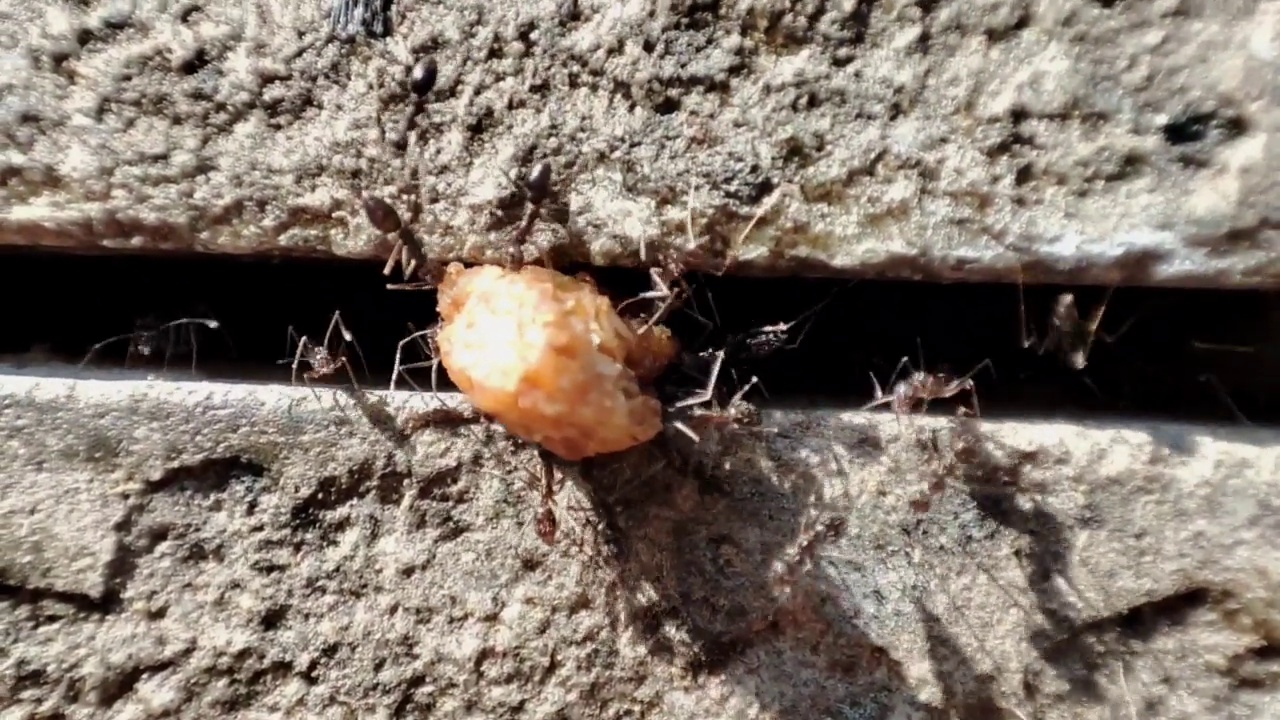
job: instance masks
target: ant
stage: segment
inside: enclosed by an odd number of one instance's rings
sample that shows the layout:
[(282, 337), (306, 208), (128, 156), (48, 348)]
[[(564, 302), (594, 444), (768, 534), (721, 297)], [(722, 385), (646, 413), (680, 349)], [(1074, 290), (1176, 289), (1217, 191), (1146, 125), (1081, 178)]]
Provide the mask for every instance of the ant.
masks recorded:
[[(512, 267), (524, 264), (523, 246), (529, 241), (535, 225), (547, 211), (554, 211), (547, 221), (563, 225), (568, 221), (568, 209), (558, 202), (559, 195), (553, 184), (553, 171), (550, 162), (543, 160), (535, 163), (530, 170), (523, 183), (517, 183), (508, 175), (504, 175), (508, 182), (515, 186), (515, 196), (525, 207), (516, 228), (509, 241), (512, 254)], [(551, 268), (553, 264), (544, 247), (540, 250), (543, 267)], [(508, 195), (506, 199), (500, 201), (503, 211), (509, 208), (512, 195)]]
[(553, 456), (542, 448), (537, 448), (540, 465), (540, 473), (536, 474), (527, 468), (522, 469), (527, 476), (526, 483), (540, 494), (540, 508), (535, 518), (534, 525), (535, 533), (544, 544), (551, 546), (555, 545), (559, 524), (554, 508), (555, 498), (561, 487), (555, 481), (555, 468)]
[[(217, 320), (200, 318), (182, 318), (148, 328), (150, 323), (146, 321), (137, 322), (135, 331), (110, 337), (93, 345), (79, 364), (80, 369), (88, 364), (96, 352), (108, 344), (127, 338), (130, 340), (126, 356), (126, 367), (133, 356), (150, 357), (162, 344), (165, 351), (165, 367), (179, 341), (175, 334), (179, 326), (188, 326), (189, 340), (191, 347), (191, 368), (193, 375), (196, 370), (197, 353), (195, 329), (197, 325), (212, 329), (220, 329), (221, 325)], [(161, 331), (168, 331), (165, 338), (160, 337)]]
[(1087, 320), (1082, 320), (1073, 294), (1068, 292), (1059, 294), (1050, 313), (1048, 331), (1043, 339), (1038, 339), (1026, 316), (1022, 273), (1019, 267), (1018, 274), (1020, 328), (1023, 348), (1036, 347), (1036, 353), (1042, 355), (1047, 351), (1055, 351), (1071, 370), (1083, 370), (1087, 365), (1089, 353), (1096, 338), (1112, 343), (1128, 330), (1138, 316), (1131, 317), (1116, 333), (1107, 334), (1100, 331), (1099, 326), (1106, 307), (1116, 287), (1108, 288), (1102, 300), (1089, 315)]
[[(626, 305), (639, 300), (649, 300), (660, 301), (648, 322), (641, 328), (641, 332), (661, 321), (691, 294), (687, 283), (681, 279), (687, 269), (682, 262), (670, 256), (660, 255), (657, 266), (650, 267), (649, 272), (652, 289), (628, 300), (618, 306), (619, 312)], [(787, 185), (771, 193), (740, 234), (733, 246), (740, 246), (743, 241), (765, 215), (770, 212), (780, 197), (785, 194), (794, 195), (798, 190), (793, 186)], [(690, 247), (696, 247), (698, 243), (693, 228), (693, 214), (692, 189), (690, 189), (690, 198), (685, 210), (685, 226)], [(642, 241), (639, 252), (641, 262), (648, 262), (647, 242)], [(783, 332), (790, 329), (789, 325), (784, 328), (780, 326), (760, 329), (764, 331), (781, 328)], [(711, 325), (704, 319), (704, 323)]]
[[(359, 385), (345, 352), (346, 343), (351, 343), (356, 349), (367, 377), (369, 373), (360, 347), (341, 319), (340, 312), (335, 311), (333, 315), (322, 344), (315, 344), (305, 335), (299, 337), (291, 325), (288, 329), (289, 340), (286, 346), (286, 353), (290, 343), (297, 342), (297, 349), (292, 361), (292, 382), (296, 384), (300, 365), (305, 361), (311, 368), (302, 372), (303, 381), (310, 387), (311, 381), (334, 375), (339, 368), (345, 368), (355, 389), (359, 391)], [(331, 338), (336, 328), (339, 332), (342, 340), (337, 351), (332, 353), (329, 349)], [(289, 363), (290, 359), (283, 359), (280, 363)]]
[(548, 546), (554, 545), (558, 528), (558, 522), (553, 508), (554, 500), (559, 488), (555, 482), (555, 469), (551, 456), (547, 451), (539, 449), (538, 453), (541, 466), (541, 508), (535, 520), (535, 531), (539, 538)]
[(798, 545), (790, 561), (785, 564), (777, 581), (788, 595), (796, 581), (813, 563), (821, 546), (835, 541), (843, 535), (847, 527), (846, 518), (832, 516), (823, 519), (810, 529)]
[[(568, 221), (568, 209), (559, 203), (559, 195), (553, 183), (553, 170), (550, 162), (544, 160), (534, 163), (522, 182), (516, 180), (508, 172), (497, 172), (511, 188), (490, 195), (488, 200), (494, 204), (488, 210), (488, 229), (516, 226), (509, 240), (510, 250), (510, 260), (505, 264), (509, 267), (518, 267), (524, 264), (523, 246), (528, 242), (536, 224), (549, 213), (548, 222), (563, 225)], [(543, 266), (550, 268), (552, 264), (546, 252), (541, 251)], [(518, 212), (518, 219), (512, 217)]]
[[(716, 407), (713, 402), (715, 390), (725, 357), (723, 348), (715, 354), (705, 388), (694, 395), (674, 403), (672, 409), (690, 408), (691, 418), (696, 418), (713, 427), (735, 426), (739, 427), (760, 425), (760, 418), (758, 409), (743, 399), (746, 393), (759, 383), (758, 378), (753, 376), (750, 381), (737, 391), (724, 408)], [(689, 437), (696, 443), (701, 441), (701, 437), (687, 424), (680, 420), (674, 420), (672, 426)], [(694, 406), (712, 403), (712, 408), (699, 408)]]
[(552, 167), (548, 161), (539, 161), (531, 169), (524, 183), (525, 199), (527, 206), (523, 217), (519, 226), (511, 239), (512, 244), (519, 246), (524, 244), (532, 230), (534, 223), (540, 218), (544, 202), (552, 195)]
[[(408, 282), (387, 284), (387, 289), (399, 290), (406, 289), (430, 289), (436, 285), (431, 277), (439, 275), (440, 265), (428, 260), (424, 247), (419, 239), (402, 220), (398, 212), (386, 201), (373, 195), (365, 195), (362, 199), (363, 210), (371, 225), (383, 235), (396, 235), (395, 243), (383, 270), (383, 275), (390, 277), (398, 265), (402, 271), (402, 275)], [(413, 277), (422, 277), (423, 281), (412, 281)], [(417, 216), (416, 203), (411, 217)]]
[[(729, 338), (728, 346), (732, 351), (733, 357), (744, 360), (759, 360), (783, 350), (789, 350), (797, 348), (812, 327), (817, 315), (835, 296), (843, 288), (837, 288), (826, 299), (803, 313), (792, 321), (764, 326)], [(805, 318), (810, 318), (794, 340), (790, 340), (792, 330)]]
[(652, 300), (657, 302), (657, 306), (643, 325), (639, 328), (638, 333), (644, 333), (671, 314), (689, 293), (689, 287), (681, 278), (685, 271), (683, 264), (673, 258), (664, 258), (661, 265), (649, 268), (649, 273), (652, 289), (628, 299), (617, 305), (617, 310), (620, 314), (625, 306), (637, 301)]
[[(864, 411), (888, 403), (898, 417), (911, 413), (917, 402), (921, 403), (920, 411), (925, 412), (931, 400), (946, 399), (965, 391), (970, 392), (971, 408), (960, 406), (957, 412), (962, 415), (968, 413), (975, 417), (980, 415), (978, 398), (972, 377), (985, 367), (994, 375), (994, 369), (989, 359), (985, 360), (968, 373), (958, 378), (941, 373), (931, 373), (921, 370), (914, 370), (904, 379), (894, 385), (893, 381), (905, 365), (909, 368), (909, 359), (905, 355), (898, 364), (889, 380), (893, 390), (886, 395), (875, 377), (871, 373), (874, 389), (874, 399), (862, 407)], [(924, 367), (923, 355), (921, 351), (921, 366)]]

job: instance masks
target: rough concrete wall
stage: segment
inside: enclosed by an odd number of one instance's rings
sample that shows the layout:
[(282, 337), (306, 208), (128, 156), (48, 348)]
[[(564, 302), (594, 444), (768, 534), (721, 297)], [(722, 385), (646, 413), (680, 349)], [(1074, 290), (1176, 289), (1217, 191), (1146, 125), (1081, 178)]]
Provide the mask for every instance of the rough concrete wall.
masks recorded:
[[(1236, 428), (932, 420), (831, 412), (768, 412), (763, 430), (730, 433), (692, 449), (678, 437), (584, 469), (557, 501), (562, 540), (551, 549), (536, 540), (532, 452), (492, 426), (434, 427), (407, 440), (388, 428), (419, 396), (357, 406), (350, 396), (282, 388), (1, 377), (0, 388), (0, 718), (282, 717), (747, 718), (1271, 718), (1280, 716), (1276, 433)], [(0, 0), (0, 245), (382, 258), (389, 248), (357, 211), (362, 191), (390, 198), (438, 258), (501, 259), (525, 209), (516, 177), (544, 158), (555, 166), (555, 204), (528, 251), (623, 265), (671, 247), (696, 268), (1009, 281), (1020, 262), (1031, 280), (1275, 288), (1280, 272), (1278, 117), (1280, 5), (1262, 0), (894, 0), (618, 3), (565, 0), (395, 4), (388, 39), (327, 37), (328, 8), (313, 2), (67, 3)], [(440, 80), (416, 115), (405, 79), (413, 62), (435, 57)]]
[[(0, 449), (10, 461), (0, 482), (0, 694), (10, 718), (251, 717), (724, 718), (1268, 718), (1280, 711), (1277, 680), (1280, 457), (1268, 432), (1169, 425), (1093, 426), (923, 419), (899, 425), (890, 415), (776, 412), (766, 416), (766, 430), (728, 433), (697, 449), (671, 439), (585, 470), (613, 515), (614, 536), (597, 536), (578, 509), (589, 501), (573, 488), (559, 498), (561, 540), (548, 549), (532, 531), (537, 493), (522, 481), (536, 460), (496, 427), (429, 428), (409, 440), (388, 432), (384, 419), (424, 407), (422, 397), (375, 400), (362, 411), (347, 394), (239, 385), (44, 380), (8, 376), (0, 384)], [(827, 540), (803, 572), (792, 572), (815, 531)]]
[[(521, 210), (508, 175), (544, 158), (553, 162), (566, 218), (539, 226), (536, 244), (600, 264), (635, 263), (642, 248), (676, 247), (694, 267), (776, 272), (795, 270), (960, 279), (1012, 279), (1016, 262), (1026, 263), (1028, 276), (1100, 283), (1275, 286), (1280, 279), (1277, 79), (1280, 75), (1280, 9), (1264, 0), (891, 0), (619, 3), (600, 1), (397, 3), (390, 38), (343, 43), (327, 37), (327, 9), (314, 2), (74, 3), (3, 0), (0, 17), (0, 244), (381, 256), (387, 250), (356, 211), (359, 191), (423, 204), (413, 226), (441, 257), (497, 260)], [(426, 53), (438, 59), (439, 83), (411, 124), (407, 69)], [(766, 216), (744, 238), (738, 235), (760, 209)]]

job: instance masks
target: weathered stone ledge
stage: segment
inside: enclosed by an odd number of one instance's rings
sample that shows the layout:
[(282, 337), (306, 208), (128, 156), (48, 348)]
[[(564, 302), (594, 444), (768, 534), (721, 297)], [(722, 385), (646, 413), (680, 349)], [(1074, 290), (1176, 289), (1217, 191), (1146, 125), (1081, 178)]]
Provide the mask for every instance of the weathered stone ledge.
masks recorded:
[[(276, 386), (8, 377), (0, 377), (0, 617), (0, 707), (22, 719), (75, 708), (79, 717), (355, 716), (681, 718), (860, 717), (994, 717), (1109, 718), (1131, 706), (1161, 718), (1270, 717), (1278, 705), (1280, 433), (1258, 428), (919, 419), (835, 411), (765, 412), (765, 427), (709, 437), (702, 447), (644, 448), (584, 469), (557, 499), (562, 539), (549, 549), (532, 532), (539, 494), (524, 480), (535, 465), (531, 452), (491, 425), (433, 426), (405, 441), (384, 420), (434, 405), (430, 396), (373, 394), (361, 407), (349, 393)], [(616, 557), (587, 529), (582, 488), (592, 488), (610, 509)], [(833, 530), (803, 574), (787, 573), (814, 528)]]
[[(1269, 2), (1058, 2), (802, 3), (660, 4), (651, 12), (620, 11), (610, 2), (395, 4), (395, 32), (388, 40), (345, 43), (328, 36), (327, 10), (309, 0), (113, 3), (78, 6), (4, 0), (0, 45), (0, 244), (382, 259), (388, 247), (359, 214), (359, 193), (380, 193), (404, 211), (414, 199), (423, 210), (410, 224), (437, 259), (499, 260), (524, 211), (517, 181), (539, 159), (552, 162), (558, 221), (537, 224), (532, 246), (600, 265), (626, 265), (670, 247), (693, 268), (772, 274), (803, 273), (1012, 282), (1021, 264), (1029, 281), (1212, 287), (1280, 288), (1280, 94), (1280, 12)], [(438, 62), (439, 79), (415, 115), (406, 75), (427, 52)], [(771, 204), (774, 189), (795, 188)]]

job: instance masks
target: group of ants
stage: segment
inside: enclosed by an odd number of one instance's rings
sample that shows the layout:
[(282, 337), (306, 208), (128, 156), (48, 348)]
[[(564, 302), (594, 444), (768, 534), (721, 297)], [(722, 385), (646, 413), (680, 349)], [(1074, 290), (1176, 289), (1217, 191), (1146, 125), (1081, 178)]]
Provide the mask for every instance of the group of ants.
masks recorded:
[[(707, 369), (705, 386), (691, 396), (671, 403), (671, 411), (684, 410), (695, 426), (748, 426), (760, 423), (759, 412), (744, 396), (759, 382), (754, 376), (740, 387), (725, 406), (716, 404), (716, 390), (727, 356), (757, 358), (798, 346), (818, 310), (831, 298), (792, 321), (766, 326), (733, 338), (717, 351), (701, 351), (698, 358)], [(1130, 324), (1109, 335), (1098, 328), (1114, 287), (1087, 316), (1082, 316), (1072, 293), (1062, 293), (1056, 298), (1043, 339), (1036, 337), (1025, 316), (1019, 281), (1022, 345), (1041, 354), (1056, 353), (1071, 370), (1084, 370), (1095, 339), (1114, 341)], [(961, 377), (912, 367), (904, 356), (890, 377), (887, 394), (872, 373), (874, 398), (860, 409), (868, 410), (887, 404), (898, 417), (927, 410), (929, 402), (969, 393), (970, 406), (958, 405), (958, 415), (980, 415), (973, 376), (991, 364), (988, 359)], [(425, 249), (389, 202), (367, 193), (362, 200), (364, 214), (377, 232), (394, 238), (394, 247), (382, 272), (389, 279), (400, 266), (404, 281), (387, 283), (388, 290), (434, 289), (443, 266), (428, 259)], [(354, 346), (367, 375), (368, 369), (356, 339), (336, 311), (320, 344), (289, 327), (289, 347), (295, 347), (292, 357), (279, 361), (290, 364), (294, 385), (300, 377), (307, 386), (345, 370), (357, 392), (360, 386), (344, 348)], [(619, 310), (635, 301), (649, 300), (655, 304), (646, 324), (661, 322), (690, 293), (689, 285), (682, 279), (684, 267), (677, 261), (667, 260), (649, 270), (652, 289), (618, 305)], [(398, 342), (389, 390), (395, 391), (397, 378), (404, 377), (417, 391), (423, 391), (405, 371), (430, 366), (434, 394), (439, 366), (432, 340), (437, 329), (418, 330), (410, 326), (411, 334)], [(551, 191), (551, 168), (547, 162), (537, 162), (522, 186), (527, 206), (510, 245), (519, 256), (512, 264), (521, 264), (524, 246)], [(137, 331), (107, 339), (91, 347), (83, 366), (102, 345), (129, 338), (130, 354), (151, 355), (161, 343), (159, 332), (186, 327), (193, 335), (195, 326), (219, 329), (219, 321), (203, 318), (181, 318), (144, 332)], [(554, 544), (557, 525), (551, 503), (558, 490), (554, 480), (553, 458), (541, 450), (542, 470), (540, 481), (541, 509), (535, 523), (538, 536), (548, 545)], [(475, 409), (442, 405), (411, 417), (401, 431), (410, 434), (426, 426), (479, 420)], [(403, 364), (404, 348), (415, 341), (428, 360)], [(689, 423), (673, 418), (671, 426), (699, 443), (700, 436)], [(769, 208), (769, 200), (741, 233), (744, 237)], [(808, 316), (808, 323), (799, 333), (794, 330)], [(902, 380), (895, 380), (905, 366), (909, 371)], [(335, 332), (342, 338), (335, 350), (333, 343)]]

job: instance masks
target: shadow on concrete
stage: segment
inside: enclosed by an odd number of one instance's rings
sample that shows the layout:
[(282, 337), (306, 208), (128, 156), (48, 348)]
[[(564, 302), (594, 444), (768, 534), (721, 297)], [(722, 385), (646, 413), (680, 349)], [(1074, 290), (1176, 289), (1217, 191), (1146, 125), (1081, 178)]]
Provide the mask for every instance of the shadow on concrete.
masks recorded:
[[(923, 718), (942, 714), (914, 699), (896, 662), (859, 627), (856, 616), (841, 598), (847, 591), (814, 560), (824, 543), (840, 533), (850, 509), (833, 507), (820, 495), (823, 484), (808, 465), (780, 452), (777, 431), (735, 428), (695, 445), (674, 435), (624, 454), (583, 463), (580, 487), (595, 504), (604, 570), (609, 578), (617, 622), (646, 643), (652, 655), (697, 675), (718, 675), (750, 691), (768, 714), (780, 717), (887, 718), (897, 706), (912, 705)], [(879, 443), (870, 427), (856, 441), (872, 449)]]

